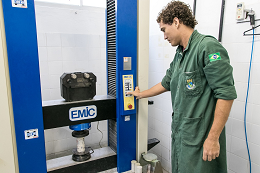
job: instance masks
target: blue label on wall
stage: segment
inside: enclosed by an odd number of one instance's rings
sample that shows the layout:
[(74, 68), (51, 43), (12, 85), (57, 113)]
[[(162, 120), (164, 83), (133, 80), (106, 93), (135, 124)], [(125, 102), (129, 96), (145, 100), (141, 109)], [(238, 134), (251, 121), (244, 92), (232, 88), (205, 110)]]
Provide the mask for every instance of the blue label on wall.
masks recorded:
[(71, 108), (69, 111), (69, 119), (72, 121), (76, 121), (88, 119), (92, 119), (96, 117), (97, 115), (97, 109), (95, 105), (90, 105), (92, 106), (84, 106)]

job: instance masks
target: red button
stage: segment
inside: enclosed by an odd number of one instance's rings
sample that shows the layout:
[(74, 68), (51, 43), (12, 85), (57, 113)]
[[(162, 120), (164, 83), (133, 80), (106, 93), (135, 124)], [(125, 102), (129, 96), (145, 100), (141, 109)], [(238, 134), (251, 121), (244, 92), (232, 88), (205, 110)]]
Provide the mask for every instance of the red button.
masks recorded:
[(132, 109), (132, 105), (130, 103), (128, 106), (129, 109)]

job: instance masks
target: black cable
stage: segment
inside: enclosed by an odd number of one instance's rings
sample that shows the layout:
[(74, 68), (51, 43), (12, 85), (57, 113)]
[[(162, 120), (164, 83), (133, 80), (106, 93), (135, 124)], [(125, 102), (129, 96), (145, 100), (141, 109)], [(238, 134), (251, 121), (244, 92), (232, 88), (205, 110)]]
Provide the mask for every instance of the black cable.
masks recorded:
[(219, 30), (218, 41), (221, 42), (222, 40), (223, 25), (224, 12), (225, 8), (225, 0), (222, 0), (221, 11), (220, 21)]
[(99, 126), (99, 122), (98, 120), (97, 126), (97, 130), (101, 132), (102, 136), (100, 141), (99, 142), (100, 147), (102, 148), (101, 144), (102, 138), (103, 140), (103, 135), (102, 131), (98, 128)]
[(194, 0), (193, 7), (193, 14), (195, 18), (196, 10), (196, 0)]

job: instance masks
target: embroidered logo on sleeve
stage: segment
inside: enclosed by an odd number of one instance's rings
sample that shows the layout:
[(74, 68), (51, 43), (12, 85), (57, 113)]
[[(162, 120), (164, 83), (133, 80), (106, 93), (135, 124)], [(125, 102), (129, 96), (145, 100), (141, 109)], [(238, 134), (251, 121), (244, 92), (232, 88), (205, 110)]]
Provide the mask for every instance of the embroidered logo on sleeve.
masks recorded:
[(188, 79), (187, 82), (187, 83), (186, 87), (190, 90), (195, 88), (196, 86), (195, 85), (192, 81), (192, 79)]
[(213, 61), (221, 60), (221, 57), (219, 52), (212, 54), (209, 55), (209, 59), (211, 63)]

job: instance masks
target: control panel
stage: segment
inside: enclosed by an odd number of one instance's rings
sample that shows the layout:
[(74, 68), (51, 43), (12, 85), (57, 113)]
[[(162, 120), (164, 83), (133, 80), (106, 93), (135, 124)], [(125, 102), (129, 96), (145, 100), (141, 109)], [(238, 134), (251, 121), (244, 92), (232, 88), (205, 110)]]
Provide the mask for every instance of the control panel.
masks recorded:
[(123, 87), (124, 103), (124, 109), (125, 111), (130, 110), (131, 110), (135, 109), (134, 100), (134, 96), (130, 94), (126, 94), (129, 92), (132, 92), (133, 90), (133, 75), (124, 75), (122, 76), (123, 78)]
[(243, 20), (244, 18), (244, 4), (242, 1), (241, 3), (237, 3), (236, 14), (236, 19), (239, 20)]

